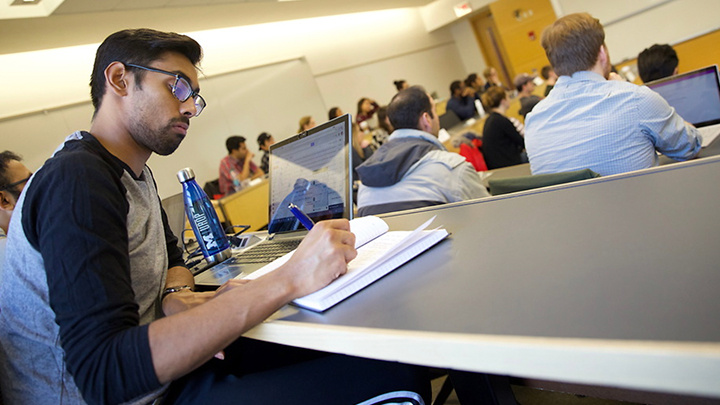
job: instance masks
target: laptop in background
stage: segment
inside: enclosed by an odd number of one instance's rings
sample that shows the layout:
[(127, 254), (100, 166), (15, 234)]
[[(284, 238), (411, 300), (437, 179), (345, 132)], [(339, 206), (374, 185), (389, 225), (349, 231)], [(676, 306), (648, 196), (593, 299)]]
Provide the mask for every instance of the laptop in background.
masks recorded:
[(720, 133), (720, 79), (717, 64), (708, 67), (646, 83), (645, 85), (661, 95), (677, 112), (684, 120), (691, 123), (699, 130), (703, 137), (702, 147), (707, 147)]
[(183, 238), (186, 222), (186, 216), (184, 202), (182, 193), (177, 194), (161, 200), (161, 204), (166, 214), (169, 226), (172, 232), (178, 239), (178, 246), (180, 249), (184, 249), (184, 238)]
[(336, 218), (352, 219), (353, 209), (351, 175), (351, 117), (349, 113), (270, 146), (269, 212), (268, 238), (208, 270), (195, 276), (195, 285), (217, 286), (242, 273), (249, 274), (296, 248), (307, 232), (287, 207), (293, 202), (314, 221)]

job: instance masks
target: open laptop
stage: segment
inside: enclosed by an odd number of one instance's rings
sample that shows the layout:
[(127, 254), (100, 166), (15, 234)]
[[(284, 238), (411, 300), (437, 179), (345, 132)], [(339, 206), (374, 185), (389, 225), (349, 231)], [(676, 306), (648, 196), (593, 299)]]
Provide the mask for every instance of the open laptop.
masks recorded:
[(184, 248), (184, 233), (186, 222), (186, 216), (183, 195), (181, 192), (172, 196), (166, 198), (161, 201), (162, 207), (166, 214), (169, 226), (172, 232), (178, 239), (178, 247), (182, 249)]
[(296, 248), (307, 232), (287, 207), (292, 202), (306, 213), (313, 221), (336, 218), (352, 219), (351, 150), (351, 116), (346, 114), (270, 146), (269, 213), (268, 238), (206, 271), (195, 276), (195, 285), (216, 286), (242, 273), (249, 274)]
[(663, 97), (677, 112), (684, 120), (691, 123), (699, 130), (703, 137), (702, 147), (707, 147), (720, 133), (720, 81), (717, 64), (708, 67), (646, 83), (646, 86), (652, 89)]

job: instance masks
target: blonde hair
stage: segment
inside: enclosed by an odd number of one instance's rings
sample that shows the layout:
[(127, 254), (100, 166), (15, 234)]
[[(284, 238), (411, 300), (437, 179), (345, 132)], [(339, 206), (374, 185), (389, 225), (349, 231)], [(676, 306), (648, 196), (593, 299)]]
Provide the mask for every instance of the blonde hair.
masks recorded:
[(484, 76), (486, 80), (489, 79), (492, 74), (492, 72), (494, 68), (491, 66), (487, 67), (486, 67), (483, 72), (483, 76)]
[(298, 133), (302, 132), (306, 129), (303, 128), (308, 124), (309, 124), (312, 119), (312, 117), (310, 116), (303, 116), (299, 121), (299, 126)]

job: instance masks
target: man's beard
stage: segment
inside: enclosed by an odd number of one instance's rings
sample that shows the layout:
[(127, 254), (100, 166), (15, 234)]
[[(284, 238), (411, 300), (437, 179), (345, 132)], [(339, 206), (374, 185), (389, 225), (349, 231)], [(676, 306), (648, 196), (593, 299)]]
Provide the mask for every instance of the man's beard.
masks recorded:
[(145, 124), (139, 122), (132, 126), (130, 134), (135, 141), (146, 148), (155, 153), (162, 156), (166, 156), (171, 154), (177, 149), (184, 138), (184, 134), (178, 134), (173, 131), (173, 126), (180, 122), (189, 125), (189, 118), (181, 117), (183, 118), (174, 118), (170, 120), (166, 126), (159, 130), (153, 131)]

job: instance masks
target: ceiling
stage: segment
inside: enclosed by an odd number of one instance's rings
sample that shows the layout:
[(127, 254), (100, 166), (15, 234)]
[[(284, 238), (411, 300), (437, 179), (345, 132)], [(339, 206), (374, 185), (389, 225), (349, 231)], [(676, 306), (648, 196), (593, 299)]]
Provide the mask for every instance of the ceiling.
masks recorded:
[[(12, 6), (7, 1), (0, 3), (0, 54), (14, 53), (94, 43), (98, 43), (110, 33), (124, 28), (141, 27), (151, 27), (156, 29), (181, 32), (188, 32), (297, 19), (399, 8), (424, 6), (434, 0), (308, 0), (288, 1), (266, 0), (101, 0), (40, 0), (36, 5), (28, 4)], [(12, 15), (10, 7), (33, 7), (52, 9), (43, 13), (48, 15), (44, 17), (19, 18)]]

